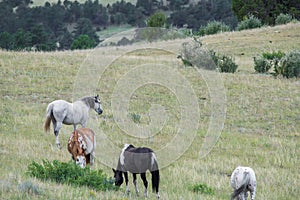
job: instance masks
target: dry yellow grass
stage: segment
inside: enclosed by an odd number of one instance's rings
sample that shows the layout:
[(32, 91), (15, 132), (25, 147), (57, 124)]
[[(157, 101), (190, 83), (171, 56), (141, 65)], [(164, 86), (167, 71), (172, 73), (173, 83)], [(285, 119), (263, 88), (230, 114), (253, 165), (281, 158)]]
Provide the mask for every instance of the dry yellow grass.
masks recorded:
[[(189, 81), (197, 97), (200, 111), (200, 123), (194, 139), (185, 153), (161, 170), (161, 199), (229, 199), (231, 189), (228, 176), (237, 165), (251, 166), (256, 172), (258, 184), (257, 199), (297, 199), (299, 195), (299, 177), (300, 83), (298, 79), (283, 79), (254, 73), (252, 57), (266, 51), (276, 50), (287, 51), (300, 47), (300, 23), (240, 32), (225, 33), (201, 38), (205, 46), (218, 52), (233, 56), (239, 65), (238, 72), (234, 74), (221, 74), (226, 92), (225, 103), (227, 107), (226, 118), (223, 131), (212, 151), (205, 158), (199, 158), (198, 154), (209, 125), (211, 107), (209, 91), (202, 76), (193, 68), (185, 68), (176, 58), (183, 40), (152, 43), (148, 46), (108, 47), (102, 48), (98, 51), (72, 51), (43, 53), (37, 52), (12, 52), (0, 51), (0, 125), (1, 129), (0, 152), (0, 199), (145, 199), (135, 197), (133, 186), (130, 181), (132, 193), (130, 197), (123, 195), (124, 184), (121, 191), (113, 192), (97, 192), (85, 187), (76, 188), (51, 182), (43, 182), (24, 175), (28, 165), (31, 161), (51, 160), (55, 159), (66, 162), (71, 159), (66, 146), (72, 127), (64, 125), (59, 138), (64, 147), (61, 151), (56, 148), (54, 135), (43, 133), (43, 125), (47, 103), (55, 99), (65, 99), (70, 101), (78, 91), (74, 91), (74, 85), (79, 71), (91, 61), (96, 66), (108, 64), (100, 80), (88, 80), (96, 84), (96, 90), (101, 96), (104, 108), (104, 114), (98, 117), (94, 112), (90, 113), (91, 126), (96, 129), (100, 127), (108, 139), (112, 141), (118, 152), (124, 142), (129, 142), (139, 145), (147, 145), (158, 151), (177, 134), (177, 124), (180, 120), (182, 105), (176, 93), (163, 85), (149, 85), (136, 89), (130, 99), (129, 113), (140, 114), (140, 126), (150, 123), (149, 110), (152, 104), (158, 104), (165, 107), (170, 120), (165, 125), (160, 133), (151, 138), (144, 139), (127, 135), (116, 123), (112, 106), (114, 92), (121, 78), (128, 76), (141, 66), (172, 66)], [(104, 139), (98, 131), (98, 148), (96, 152), (96, 169), (101, 168), (108, 174), (112, 174), (110, 165), (115, 163), (117, 158), (114, 153), (104, 149)], [(190, 189), (191, 185), (204, 183), (213, 188), (215, 194), (211, 195), (193, 193)], [(41, 194), (21, 190), (19, 185), (29, 180), (41, 189)], [(157, 158), (162, 166), (165, 163), (162, 156)], [(155, 199), (155, 195), (151, 194), (149, 199)], [(109, 165), (101, 164), (104, 159)], [(143, 185), (139, 180), (140, 190)], [(131, 81), (139, 81), (137, 77)], [(172, 157), (173, 152), (166, 156)]]

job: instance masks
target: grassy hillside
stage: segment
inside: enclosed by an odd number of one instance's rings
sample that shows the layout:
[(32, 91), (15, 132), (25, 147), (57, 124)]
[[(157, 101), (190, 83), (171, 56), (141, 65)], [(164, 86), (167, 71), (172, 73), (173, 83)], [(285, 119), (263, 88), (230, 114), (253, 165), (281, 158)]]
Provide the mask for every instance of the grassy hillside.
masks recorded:
[[(135, 197), (133, 183), (130, 175), (131, 197), (124, 196), (125, 186), (119, 191), (97, 192), (86, 187), (77, 188), (52, 182), (44, 182), (25, 175), (28, 164), (32, 161), (40, 162), (44, 159), (67, 162), (71, 159), (66, 146), (72, 127), (64, 125), (60, 134), (62, 149), (57, 150), (51, 124), (51, 133), (44, 133), (43, 126), (47, 104), (56, 99), (70, 100), (91, 93), (99, 93), (102, 100), (104, 113), (99, 116), (91, 110), (88, 126), (97, 131), (96, 169), (103, 169), (107, 174), (112, 175), (111, 167), (115, 166), (117, 155), (124, 143), (148, 146), (156, 151), (161, 170), (161, 199), (229, 199), (232, 190), (229, 183), (229, 176), (237, 165), (251, 166), (255, 170), (258, 182), (257, 199), (277, 199), (291, 200), (298, 199), (300, 192), (299, 176), (300, 112), (300, 83), (298, 79), (284, 79), (254, 73), (252, 57), (266, 51), (279, 50), (287, 52), (292, 49), (300, 47), (300, 23), (238, 32), (225, 33), (201, 38), (205, 47), (234, 57), (239, 66), (237, 74), (219, 74), (214, 73), (209, 76), (190, 67), (184, 67), (176, 57), (184, 40), (179, 40), (147, 44), (140, 44), (123, 47), (105, 47), (94, 50), (55, 52), (12, 52), (0, 51), (0, 99), (0, 125), (1, 129), (0, 152), (0, 199), (145, 199)], [(220, 100), (226, 107), (226, 118), (222, 133), (216, 144), (207, 156), (199, 158), (199, 152), (207, 133), (213, 109), (211, 92), (219, 91), (212, 87), (208, 88), (210, 81), (215, 82), (224, 82), (226, 98)], [(151, 129), (156, 132), (151, 137), (122, 129), (118, 123), (116, 105), (119, 92), (129, 92), (128, 112), (125, 116), (131, 118), (140, 128), (152, 123), (164, 126)], [(199, 110), (198, 130), (192, 129), (191, 122), (184, 122), (182, 127), (181, 120), (191, 106), (184, 103), (195, 94)], [(214, 194), (194, 193), (191, 188), (197, 184), (205, 184), (214, 190)], [(165, 70), (170, 69), (182, 76), (174, 74), (165, 74)], [(104, 70), (85, 74), (85, 69)], [(185, 135), (177, 132), (179, 128), (188, 129)], [(155, 122), (155, 119), (166, 119), (163, 123)], [(173, 150), (167, 153), (162, 151), (165, 147)], [(33, 190), (28, 183), (38, 188), (39, 192)], [(139, 179), (139, 187), (142, 195), (142, 183)], [(149, 199), (155, 199), (155, 195), (150, 193)], [(189, 110), (191, 116), (195, 110)], [(179, 151), (186, 151), (182, 156)], [(179, 92), (185, 90), (184, 96)], [(149, 76), (155, 80), (148, 80)]]

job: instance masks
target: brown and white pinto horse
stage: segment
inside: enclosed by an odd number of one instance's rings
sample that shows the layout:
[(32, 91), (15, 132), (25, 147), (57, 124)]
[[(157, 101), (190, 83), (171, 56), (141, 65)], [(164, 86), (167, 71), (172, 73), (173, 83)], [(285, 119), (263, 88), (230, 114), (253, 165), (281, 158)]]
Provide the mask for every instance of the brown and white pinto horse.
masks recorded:
[(68, 150), (72, 156), (72, 158), (75, 162), (78, 165), (83, 168), (88, 164), (89, 164), (89, 162), (92, 167), (94, 163), (95, 152), (96, 142), (95, 134), (91, 129), (87, 128), (79, 128), (75, 130), (74, 130), (71, 135), (68, 142)]

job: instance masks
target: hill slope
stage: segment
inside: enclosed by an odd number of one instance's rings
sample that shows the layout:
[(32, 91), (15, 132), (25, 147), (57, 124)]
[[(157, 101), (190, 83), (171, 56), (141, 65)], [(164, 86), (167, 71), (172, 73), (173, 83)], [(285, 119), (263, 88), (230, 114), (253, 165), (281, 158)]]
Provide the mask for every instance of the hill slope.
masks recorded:
[[(121, 47), (106, 47), (87, 51), (43, 52), (14, 52), (0, 51), (0, 100), (0, 124), (1, 130), (0, 151), (1, 155), (0, 174), (0, 199), (124, 199), (125, 185), (120, 191), (110, 192), (97, 192), (85, 187), (76, 188), (51, 182), (44, 182), (24, 175), (28, 165), (31, 161), (39, 162), (44, 159), (68, 162), (71, 158), (66, 147), (68, 138), (73, 126), (63, 125), (60, 135), (63, 150), (57, 150), (53, 133), (43, 133), (43, 126), (47, 104), (56, 99), (72, 100), (72, 98), (89, 93), (99, 93), (102, 100), (104, 113), (99, 116), (91, 110), (88, 126), (97, 131), (96, 169), (100, 168), (112, 175), (111, 167), (115, 166), (118, 154), (124, 143), (132, 143), (138, 146), (149, 146), (157, 152), (159, 165), (164, 167), (161, 171), (160, 193), (163, 199), (228, 199), (231, 192), (228, 176), (237, 165), (249, 165), (255, 170), (258, 182), (257, 199), (297, 199), (299, 195), (299, 163), (300, 125), (299, 121), (300, 111), (300, 82), (296, 79), (289, 80), (253, 73), (252, 57), (265, 51), (279, 50), (286, 51), (300, 47), (299, 33), (300, 23), (239, 32), (226, 33), (200, 38), (206, 47), (233, 56), (239, 65), (239, 72), (232, 74), (214, 74), (209, 78), (224, 84), (225, 99), (221, 99), (226, 109), (226, 117), (221, 136), (212, 138), (206, 136), (211, 117), (213, 94), (216, 88), (208, 88), (209, 80), (205, 79), (206, 75), (190, 67), (183, 67), (176, 57), (184, 40), (179, 40)], [(148, 137), (124, 130), (118, 120), (115, 108), (119, 99), (117, 95), (121, 87), (125, 99), (128, 91), (130, 96), (127, 115), (140, 127), (146, 127), (147, 124), (156, 123), (165, 125), (160, 130), (154, 129), (157, 133)], [(193, 127), (187, 122), (180, 122), (186, 116), (185, 109), (190, 108), (186, 103), (190, 94), (196, 96), (199, 113), (198, 130), (189, 130), (180, 141), (174, 137), (182, 136), (178, 130)], [(199, 152), (205, 138), (218, 140), (216, 144), (206, 157), (199, 157)], [(194, 193), (191, 188), (196, 184), (205, 184), (213, 189), (214, 194)], [(173, 150), (164, 155), (161, 150), (176, 140)], [(103, 66), (105, 70), (85, 74), (88, 68)], [(185, 152), (175, 159), (173, 155), (182, 148)], [(184, 95), (179, 94), (183, 86), (187, 86)], [(154, 80), (147, 80), (153, 73), (157, 76)], [(32, 186), (38, 187), (40, 192), (34, 193)], [(191, 142), (189, 133), (196, 131)], [(131, 195), (134, 195), (130, 176)], [(168, 79), (172, 71), (175, 78)], [(155, 199), (155, 194), (149, 194), (151, 199)], [(166, 119), (165, 123), (156, 122), (162, 119)], [(143, 69), (139, 76), (134, 74)], [(165, 70), (172, 70), (166, 76)], [(98, 78), (86, 78), (85, 75)], [(170, 82), (159, 82), (167, 79)], [(187, 126), (180, 127), (181, 123)], [(138, 179), (141, 188), (142, 184)]]

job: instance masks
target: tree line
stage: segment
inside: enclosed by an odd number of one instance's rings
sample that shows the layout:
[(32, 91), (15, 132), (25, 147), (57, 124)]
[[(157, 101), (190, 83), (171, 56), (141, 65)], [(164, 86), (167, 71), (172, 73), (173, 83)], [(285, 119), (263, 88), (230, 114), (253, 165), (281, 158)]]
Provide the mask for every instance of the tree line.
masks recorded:
[[(60, 0), (52, 4), (47, 2), (42, 6), (32, 6), (32, 0), (2, 0), (0, 3), (0, 48), (11, 50), (16, 50), (33, 49), (45, 51), (84, 48), (91, 48), (97, 45), (102, 39), (96, 33), (113, 25), (128, 24), (135, 27), (144, 27), (148, 26), (147, 19), (154, 14), (159, 11), (166, 14), (167, 24), (177, 27), (186, 27), (195, 31), (198, 31), (200, 27), (205, 25), (210, 21), (221, 21), (234, 28), (240, 19), (249, 14), (245, 11), (251, 11), (253, 15), (264, 11), (254, 9), (255, 2), (270, 2), (263, 0), (256, 0), (248, 1), (254, 6), (250, 9), (243, 4), (241, 0), (205, 0), (196, 2), (188, 0), (167, 0), (167, 4), (164, 4), (162, 0), (138, 0), (135, 5), (129, 2), (122, 0), (105, 6), (100, 4), (98, 0), (88, 0), (82, 3), (76, 1)], [(285, 0), (281, 6), (276, 4), (276, 13), (283, 9), (286, 12), (291, 12), (297, 17), (299, 17), (300, 6), (294, 1)], [(266, 22), (270, 23), (269, 16), (260, 14), (260, 18), (266, 16)], [(291, 5), (293, 8), (286, 8)], [(286, 2), (293, 2), (289, 4)]]

